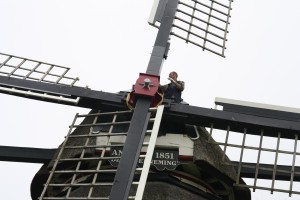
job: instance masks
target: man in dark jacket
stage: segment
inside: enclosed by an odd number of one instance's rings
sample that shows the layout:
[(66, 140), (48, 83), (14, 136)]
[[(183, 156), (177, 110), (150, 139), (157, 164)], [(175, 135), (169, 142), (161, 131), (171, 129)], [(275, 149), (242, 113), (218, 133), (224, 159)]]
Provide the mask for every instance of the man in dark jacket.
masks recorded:
[(161, 89), (164, 94), (164, 98), (171, 99), (175, 102), (178, 103), (180, 103), (182, 100), (181, 96), (182, 92), (184, 89), (184, 83), (183, 81), (179, 81), (177, 80), (178, 76), (178, 74), (174, 71), (169, 74), (168, 80), (172, 81), (168, 84), (161, 86)]

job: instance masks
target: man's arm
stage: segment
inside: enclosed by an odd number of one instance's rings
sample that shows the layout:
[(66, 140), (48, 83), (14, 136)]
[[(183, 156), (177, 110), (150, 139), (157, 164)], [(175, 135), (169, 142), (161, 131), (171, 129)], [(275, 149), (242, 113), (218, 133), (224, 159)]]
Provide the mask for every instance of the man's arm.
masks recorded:
[(175, 84), (177, 89), (181, 90), (182, 92), (184, 89), (184, 82), (182, 81), (176, 81), (173, 79), (169, 77), (168, 80), (169, 80)]
[(184, 90), (184, 87), (185, 85), (183, 81), (177, 81), (179, 82), (176, 81), (174, 82), (177, 88), (182, 91)]

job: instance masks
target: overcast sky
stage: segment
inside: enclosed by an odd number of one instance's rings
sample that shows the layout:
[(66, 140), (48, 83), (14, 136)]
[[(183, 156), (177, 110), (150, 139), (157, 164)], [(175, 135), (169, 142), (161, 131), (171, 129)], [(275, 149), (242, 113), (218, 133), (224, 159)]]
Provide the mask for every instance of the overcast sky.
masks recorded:
[[(112, 92), (129, 89), (135, 82), (140, 72), (145, 72), (156, 36), (157, 30), (147, 24), (153, 1), (129, 0), (107, 1), (85, 0), (46, 0), (42, 1), (32, 0), (0, 0), (0, 52), (52, 63), (72, 68), (69, 75), (75, 77), (79, 76), (81, 85), (88, 85), (91, 89)], [(298, 88), (300, 70), (299, 66), (300, 62), (299, 50), (300, 46), (300, 23), (299, 0), (282, 1), (278, 0), (236, 0), (233, 4), (230, 22), (226, 58), (222, 58), (176, 38), (171, 38), (171, 46), (168, 59), (164, 63), (161, 75), (161, 84), (167, 83), (167, 74), (175, 69), (179, 75), (178, 79), (186, 82), (186, 88), (183, 94), (184, 100), (192, 105), (209, 108), (214, 108), (214, 97), (219, 97), (300, 108), (300, 92)], [(63, 140), (76, 113), (86, 113), (90, 110), (42, 102), (0, 94), (1, 102), (0, 108), (1, 114), (1, 136), (0, 145), (48, 148), (56, 148)], [(37, 164), (26, 164), (10, 162), (0, 162), (0, 199), (15, 199), (30, 200), (30, 184), (33, 177), (41, 165)], [(252, 198), (256, 200), (260, 199), (269, 200), (296, 199), (300, 196), (288, 197), (288, 194), (281, 194), (269, 195), (269, 192), (255, 192)]]

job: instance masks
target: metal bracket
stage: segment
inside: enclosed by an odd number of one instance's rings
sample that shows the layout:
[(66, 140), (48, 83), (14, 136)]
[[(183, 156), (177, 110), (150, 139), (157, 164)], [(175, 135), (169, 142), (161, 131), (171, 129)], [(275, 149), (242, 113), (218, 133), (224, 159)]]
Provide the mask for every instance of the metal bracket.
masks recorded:
[(141, 96), (143, 96), (154, 97), (157, 92), (158, 92), (159, 86), (159, 79), (160, 77), (156, 75), (147, 74), (143, 73), (140, 73), (140, 75), (136, 82), (136, 83), (134, 86), (134, 95)]
[(159, 80), (160, 76), (150, 74), (140, 73), (140, 75), (135, 84), (132, 92), (128, 95), (126, 100), (127, 106), (132, 110), (135, 106), (137, 99), (142, 96), (145, 97), (151, 97), (151, 103), (150, 107), (155, 107), (161, 104), (163, 99), (163, 95), (159, 91), (159, 87), (160, 85)]

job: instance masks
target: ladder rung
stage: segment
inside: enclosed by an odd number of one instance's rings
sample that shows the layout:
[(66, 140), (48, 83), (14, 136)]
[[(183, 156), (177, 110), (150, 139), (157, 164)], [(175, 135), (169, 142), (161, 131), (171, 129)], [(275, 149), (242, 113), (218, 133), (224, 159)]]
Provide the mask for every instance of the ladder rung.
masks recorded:
[(155, 118), (151, 118), (150, 117), (149, 122), (154, 122), (155, 120)]
[[(81, 200), (85, 198), (82, 197), (43, 197), (42, 200)], [(109, 197), (90, 197), (87, 199), (92, 200), (109, 200)]]
[(108, 115), (112, 115), (116, 114), (116, 115), (120, 114), (131, 113), (133, 112), (130, 110), (126, 110), (128, 111), (123, 111), (111, 112), (99, 113), (85, 114), (78, 115), (78, 117), (86, 117), (95, 116)]
[(65, 146), (64, 149), (78, 149), (83, 148), (81, 149), (86, 148), (84, 149), (89, 148), (100, 148), (115, 147), (122, 147), (125, 145), (123, 144), (115, 144), (111, 145), (95, 145), (79, 146)]
[(103, 126), (108, 125), (106, 126), (113, 125), (126, 124), (130, 124), (130, 121), (125, 121), (121, 122), (111, 122), (103, 123), (87, 124), (83, 124), (75, 125), (71, 126), (74, 128), (81, 127), (90, 127), (99, 126)]
[[(118, 144), (104, 145), (95, 145), (79, 146), (65, 146), (64, 149), (80, 149), (95, 148), (100, 148), (115, 147), (122, 147), (124, 146), (123, 142), (122, 144)], [(150, 145), (148, 144), (150, 143), (146, 142), (141, 145), (145, 146)]]
[(83, 186), (111, 186), (114, 184), (110, 182), (111, 183), (76, 183), (72, 184), (68, 183), (58, 184), (59, 183), (54, 184), (54, 183), (49, 184), (49, 186), (54, 187), (68, 187)]
[[(101, 133), (94, 133), (87, 135), (70, 135), (69, 138), (74, 138), (89, 137), (94, 137), (109, 136), (120, 136), (127, 135), (128, 133), (128, 132), (112, 133), (103, 132)], [(146, 135), (151, 135), (152, 131), (153, 130), (147, 130), (146, 133)]]
[(87, 135), (70, 135), (69, 138), (75, 138), (90, 137), (94, 137), (109, 136), (120, 136), (127, 135), (127, 132), (122, 132), (124, 133), (94, 133)]
[[(59, 161), (79, 161), (94, 160), (110, 160), (115, 159), (119, 159), (122, 157), (117, 156), (115, 157), (96, 157), (80, 158), (67, 158), (59, 159)], [(145, 155), (140, 155), (139, 158), (144, 158), (147, 156)]]
[[(90, 137), (94, 137), (109, 136), (111, 137), (116, 136), (123, 136), (128, 134), (127, 132), (115, 133), (111, 133), (104, 132), (100, 133), (94, 133), (87, 135), (70, 135), (69, 138), (75, 138)], [(153, 130), (147, 130), (146, 133), (146, 135), (151, 135), (152, 131)]]
[[(114, 173), (118, 170), (116, 169), (108, 169), (106, 170), (58, 170), (53, 172), (56, 174), (68, 174), (73, 173), (71, 174), (88, 173)], [(136, 171), (142, 171), (142, 168), (136, 168)]]
[(115, 172), (118, 170), (114, 169), (109, 169), (105, 170), (58, 170), (53, 172), (57, 174), (59, 173), (60, 174), (75, 173), (73, 174), (78, 173), (108, 173)]
[(149, 108), (149, 111), (156, 112), (157, 110), (157, 108), (155, 107), (151, 108)]
[(87, 158), (69, 158), (59, 159), (59, 161), (79, 161), (94, 160), (108, 160), (115, 159), (119, 159), (122, 157), (91, 157)]

